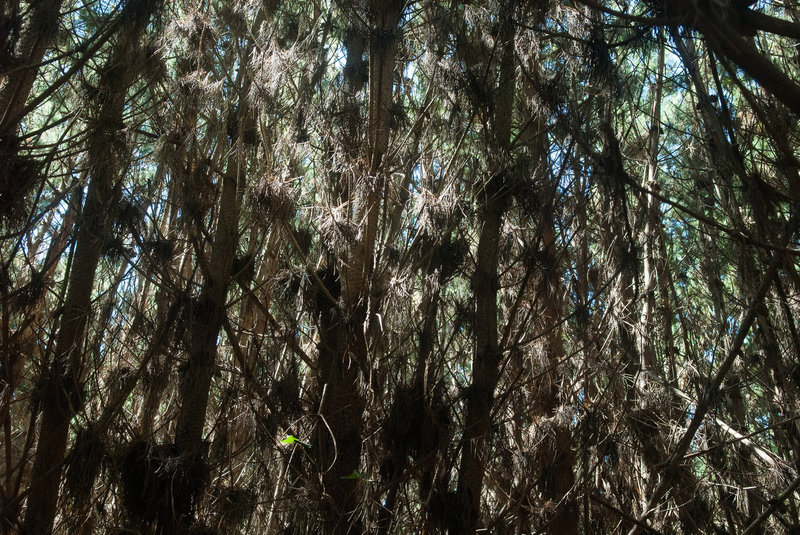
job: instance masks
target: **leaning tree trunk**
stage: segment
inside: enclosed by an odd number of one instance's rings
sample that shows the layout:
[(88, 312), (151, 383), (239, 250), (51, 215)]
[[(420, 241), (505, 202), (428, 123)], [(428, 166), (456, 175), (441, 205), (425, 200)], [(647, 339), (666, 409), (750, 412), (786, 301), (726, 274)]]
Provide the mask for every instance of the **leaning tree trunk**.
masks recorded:
[[(14, 134), (19, 120), (18, 115), (22, 110), (29, 95), (40, 64), (47, 47), (57, 32), (60, 13), (61, 0), (41, 0), (31, 2), (31, 11), (28, 15), (28, 22), (14, 47), (14, 56), (10, 62), (9, 68), (21, 67), (21, 71), (14, 75), (5, 77), (0, 87), (0, 135)], [(19, 16), (19, 12), (11, 15)]]
[[(41, 0), (30, 2), (30, 11), (27, 15), (27, 21), (16, 43), (7, 43), (11, 49), (12, 56), (5, 65), (0, 65), (0, 70), (19, 68), (18, 71), (0, 77), (0, 158), (6, 161), (0, 168), (0, 217), (9, 215), (19, 210), (20, 202), (29, 188), (33, 185), (34, 173), (24, 171), (25, 165), (18, 157), (19, 145), (16, 138), (25, 105), (32, 88), (45, 52), (51, 41), (57, 33), (60, 14), (61, 0)], [(2, 10), (7, 18), (9, 33), (5, 36), (8, 40), (11, 34), (10, 26), (18, 22), (20, 6), (6, 6), (4, 1)]]
[(103, 100), (97, 118), (90, 126), (88, 158), (91, 171), (86, 200), (78, 222), (75, 255), (69, 278), (69, 287), (64, 303), (60, 329), (56, 337), (55, 350), (42, 393), (42, 417), (24, 523), (22, 531), (28, 535), (49, 533), (52, 529), (59, 493), (59, 486), (70, 421), (83, 404), (82, 384), (85, 364), (83, 341), (91, 309), (92, 290), (104, 240), (113, 222), (109, 205), (119, 193), (118, 179), (130, 155), (119, 128), (122, 124), (128, 86), (134, 82), (145, 57), (141, 39), (151, 14), (157, 9), (157, 2), (146, 2), (144, 8), (125, 10), (130, 22), (122, 26), (99, 87)]

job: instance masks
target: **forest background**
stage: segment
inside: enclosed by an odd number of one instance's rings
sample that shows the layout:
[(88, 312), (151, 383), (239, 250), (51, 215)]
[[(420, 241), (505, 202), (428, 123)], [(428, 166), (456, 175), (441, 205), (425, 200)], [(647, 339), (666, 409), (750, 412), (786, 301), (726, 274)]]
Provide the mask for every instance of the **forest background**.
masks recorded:
[(2, 0), (0, 11), (0, 527), (3, 533), (351, 533), (549, 534), (660, 533), (799, 533), (800, 273), (799, 268), (800, 8), (796, 1), (692, 0), (498, 0), (465, 2), (425, 0), (174, 0)]

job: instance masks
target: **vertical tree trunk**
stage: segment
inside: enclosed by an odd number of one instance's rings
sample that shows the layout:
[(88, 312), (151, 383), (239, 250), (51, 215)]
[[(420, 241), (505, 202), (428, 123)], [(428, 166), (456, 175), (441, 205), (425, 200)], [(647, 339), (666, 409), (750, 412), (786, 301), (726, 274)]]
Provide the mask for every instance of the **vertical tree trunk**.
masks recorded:
[[(533, 351), (541, 352), (541, 358), (532, 358), (531, 372), (535, 378), (530, 380), (534, 406), (532, 419), (540, 437), (534, 456), (534, 466), (537, 471), (537, 486), (547, 507), (544, 519), (546, 534), (563, 535), (577, 533), (579, 516), (573, 487), (575, 483), (574, 471), (575, 457), (569, 424), (559, 419), (559, 407), (572, 401), (563, 399), (566, 361), (563, 334), (564, 298), (563, 271), (560, 252), (556, 244), (556, 205), (558, 197), (557, 179), (550, 170), (546, 119), (539, 108), (526, 111), (531, 115), (528, 128), (522, 135), (538, 175), (544, 177), (536, 191), (540, 206), (534, 216), (541, 230), (541, 267), (535, 277), (537, 281), (533, 299), (541, 318), (538, 328), (544, 333)], [(588, 284), (584, 274), (578, 278), (585, 279), (579, 285), (580, 299), (585, 300), (588, 293)], [(529, 81), (524, 81), (525, 92), (532, 97), (536, 94)], [(528, 70), (536, 75), (539, 68), (533, 63)], [(582, 341), (588, 350), (588, 332)], [(582, 189), (576, 183), (576, 190), (580, 196)]]
[(457, 495), (464, 512), (460, 520), (459, 533), (471, 535), (480, 527), (480, 505), (490, 446), (490, 418), (502, 355), (498, 340), (498, 293), (499, 289), (498, 250), (504, 214), (509, 199), (504, 166), (509, 149), (515, 90), (515, 31), (511, 5), (506, 5), (499, 36), (500, 62), (490, 134), (491, 144), (498, 153), (499, 165), (495, 164), (481, 191), (480, 232), (472, 284), (475, 305), (474, 330), (474, 351), (472, 363), (472, 379), (466, 400), (466, 413), (461, 445), (462, 453), (458, 474)]
[[(645, 216), (645, 224), (643, 240), (643, 288), (644, 298), (639, 325), (638, 340), (641, 370), (656, 371), (656, 353), (654, 345), (654, 330), (653, 321), (657, 283), (656, 256), (656, 241), (660, 232), (661, 218), (660, 201), (650, 195), (645, 194), (644, 204)], [(644, 188), (658, 192), (658, 160), (661, 123), (661, 105), (665, 56), (663, 35), (659, 47), (656, 80), (651, 89), (652, 103), (647, 153), (647, 162), (645, 167)]]
[(239, 239), (238, 224), (238, 212), (239, 208), (238, 189), (244, 165), (243, 147), (239, 143), (235, 143), (222, 179), (222, 189), (219, 212), (209, 264), (209, 269), (194, 312), (189, 340), (188, 362), (181, 375), (179, 400), (181, 408), (176, 429), (175, 442), (179, 450), (188, 455), (200, 453), (211, 379), (217, 350), (217, 340), (225, 315), (233, 261)]
[[(246, 171), (245, 147), (243, 141), (234, 138), (225, 171), (221, 176), (222, 186), (219, 210), (208, 267), (200, 294), (194, 308), (189, 333), (187, 361), (180, 373), (178, 392), (179, 409), (174, 442), (186, 477), (173, 485), (173, 518), (167, 518), (161, 528), (165, 530), (186, 529), (194, 522), (193, 511), (196, 500), (200, 498), (207, 473), (206, 448), (203, 434), (217, 355), (218, 338), (227, 313), (227, 297), (232, 278), (231, 273), (239, 239), (239, 216), (240, 200), (239, 189)], [(240, 132), (243, 121), (250, 121), (247, 110), (241, 112)], [(204, 254), (199, 248), (197, 254)]]
[[(573, 490), (575, 454), (572, 448), (572, 439), (569, 423), (560, 421), (557, 413), (561, 402), (560, 395), (564, 378), (561, 370), (565, 363), (564, 343), (560, 323), (562, 315), (561, 274), (558, 269), (558, 259), (555, 244), (555, 226), (551, 218), (545, 215), (542, 244), (550, 272), (543, 273), (537, 295), (543, 304), (542, 316), (544, 335), (543, 349), (547, 369), (543, 371), (537, 390), (537, 409), (547, 421), (542, 442), (538, 446), (536, 455), (540, 472), (540, 486), (544, 499), (555, 508), (546, 518), (548, 535), (566, 535), (578, 533), (578, 510)], [(555, 198), (554, 192), (547, 197), (553, 202)]]
[[(358, 185), (353, 216), (359, 228), (352, 250), (346, 257), (341, 270), (329, 267), (323, 281), (336, 299), (341, 287), (341, 300), (337, 303), (328, 303), (321, 307), (318, 382), (321, 398), (319, 412), (321, 419), (317, 429), (317, 444), (324, 491), (323, 516), (327, 531), (332, 534), (359, 533), (365, 529), (356, 510), (359, 500), (356, 494), (362, 483), (354, 474), (360, 467), (364, 401), (359, 390), (359, 373), (369, 365), (367, 331), (378, 306), (379, 297), (372, 285), (379, 218), (385, 174), (383, 163), (389, 140), (389, 111), (392, 99), (396, 46), (399, 41), (398, 26), (405, 2), (398, 0), (386, 2), (372, 0), (369, 4), (370, 29), (369, 48), (369, 79), (368, 146), (363, 173)], [(348, 65), (352, 51), (348, 49)]]

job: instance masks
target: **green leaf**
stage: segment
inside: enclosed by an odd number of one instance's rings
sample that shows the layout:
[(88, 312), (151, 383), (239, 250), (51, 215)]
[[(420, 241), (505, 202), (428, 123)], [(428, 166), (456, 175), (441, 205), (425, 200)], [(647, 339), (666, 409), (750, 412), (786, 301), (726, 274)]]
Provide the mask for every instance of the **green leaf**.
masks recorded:
[(341, 476), (340, 480), (341, 479), (359, 479), (368, 482), (372, 481), (373, 480), (366, 475), (367, 474), (362, 473), (356, 469), (349, 475), (345, 476)]
[(280, 443), (283, 444), (294, 444), (296, 443), (301, 445), (307, 448), (310, 448), (310, 445), (302, 441), (296, 437), (292, 435), (288, 435), (288, 436), (281, 440)]

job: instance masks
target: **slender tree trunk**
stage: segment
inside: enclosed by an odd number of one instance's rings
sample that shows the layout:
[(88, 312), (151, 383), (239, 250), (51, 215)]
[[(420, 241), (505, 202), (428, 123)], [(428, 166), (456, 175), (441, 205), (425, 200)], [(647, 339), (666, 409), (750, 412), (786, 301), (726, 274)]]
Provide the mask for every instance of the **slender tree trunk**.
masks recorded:
[(217, 339), (225, 314), (233, 261), (238, 241), (238, 212), (239, 208), (238, 189), (243, 172), (244, 161), (243, 148), (237, 144), (233, 150), (222, 178), (222, 188), (219, 217), (217, 221), (209, 264), (209, 270), (194, 312), (190, 334), (188, 362), (180, 380), (180, 402), (181, 408), (174, 441), (181, 451), (193, 454), (200, 452), (211, 380), (217, 348)]
[(552, 219), (544, 222), (542, 244), (547, 259), (546, 263), (550, 271), (543, 273), (537, 295), (543, 302), (542, 318), (545, 335), (542, 349), (547, 367), (542, 373), (537, 388), (537, 411), (546, 419), (547, 423), (541, 422), (544, 432), (544, 437), (537, 450), (537, 463), (540, 470), (540, 486), (544, 499), (554, 507), (549, 516), (546, 531), (549, 535), (577, 534), (579, 517), (577, 503), (574, 496), (574, 478), (573, 467), (575, 463), (571, 432), (568, 423), (558, 420), (558, 410), (562, 402), (560, 395), (563, 390), (564, 375), (560, 370), (566, 365), (564, 346), (560, 324), (562, 315), (561, 278), (558, 268), (558, 259), (555, 244), (555, 229)]
[[(0, 382), (2, 393), (0, 401), (0, 422), (3, 426), (5, 439), (5, 476), (6, 493), (13, 488), (12, 482), (17, 469), (19, 443), (11, 437), (12, 418), (10, 410), (16, 391), (22, 380), (24, 367), (27, 362), (41, 359), (40, 347), (37, 341), (37, 335), (43, 325), (46, 292), (42, 291), (37, 300), (23, 311), (22, 326), (7, 339), (3, 341), (3, 359), (0, 365)], [(43, 287), (54, 283), (59, 261), (73, 231), (78, 210), (74, 203), (78, 202), (79, 194), (74, 194), (59, 231), (50, 237), (50, 243), (39, 276)], [(8, 323), (9, 308), (5, 302), (3, 307), (4, 323)], [(13, 498), (6, 495), (6, 499)]]
[[(656, 300), (657, 277), (656, 240), (660, 231), (661, 219), (660, 202), (652, 196), (645, 194), (644, 202), (645, 218), (643, 253), (643, 286), (644, 300), (639, 325), (638, 340), (641, 370), (655, 371), (657, 366), (654, 342), (654, 332), (653, 319)], [(658, 64), (655, 82), (650, 90), (653, 98), (648, 141), (647, 160), (645, 169), (644, 188), (658, 192), (658, 166), (659, 142), (661, 126), (661, 101), (662, 97), (665, 53), (662, 31), (662, 39), (659, 47)]]
[[(570, 390), (564, 388), (566, 362), (562, 323), (564, 312), (564, 291), (561, 253), (556, 243), (556, 205), (558, 196), (557, 179), (550, 171), (546, 120), (540, 109), (525, 110), (530, 115), (525, 132), (521, 135), (541, 182), (536, 192), (540, 205), (534, 217), (540, 226), (542, 267), (537, 270), (534, 303), (542, 321), (537, 326), (544, 334), (533, 349), (541, 358), (531, 358), (533, 410), (532, 418), (539, 440), (534, 456), (534, 466), (537, 471), (537, 486), (547, 507), (543, 520), (547, 534), (562, 535), (577, 533), (579, 517), (575, 489), (574, 465), (576, 461), (571, 432), (568, 424), (559, 418), (559, 407), (573, 402), (562, 397)], [(583, 273), (579, 285), (580, 299), (584, 299), (589, 290)], [(536, 95), (530, 81), (522, 81), (524, 89), (530, 98)], [(534, 64), (527, 70), (537, 76), (539, 68)], [(580, 186), (576, 184), (576, 191), (581, 195)], [(588, 333), (584, 333), (584, 340), (588, 340)]]

